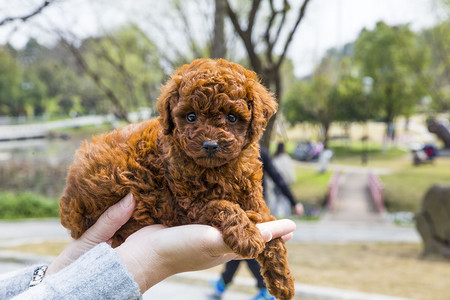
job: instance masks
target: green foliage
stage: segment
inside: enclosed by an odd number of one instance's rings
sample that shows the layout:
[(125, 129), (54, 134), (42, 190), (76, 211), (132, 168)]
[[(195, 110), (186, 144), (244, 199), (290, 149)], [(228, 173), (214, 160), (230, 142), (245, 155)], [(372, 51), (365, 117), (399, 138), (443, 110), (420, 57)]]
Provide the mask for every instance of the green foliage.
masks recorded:
[(428, 54), (431, 62), (427, 69), (422, 70), (422, 75), (427, 81), (428, 87), (427, 91), (433, 100), (432, 104), (432, 108), (437, 111), (443, 111), (450, 110), (450, 57), (450, 19), (427, 30), (420, 34), (419, 41), (424, 49), (424, 53)]
[[(449, 38), (450, 26), (445, 22), (425, 33), (422, 38), (409, 29), (409, 25), (389, 26), (380, 21), (373, 31), (363, 30), (356, 41), (340, 50), (331, 49), (316, 68), (311, 77), (297, 82), (287, 91), (283, 99), (282, 110), (288, 122), (293, 125), (302, 122), (321, 123), (323, 135), (322, 139), (327, 145), (328, 137), (328, 129), (333, 122), (361, 122), (371, 119), (382, 120), (387, 123), (393, 122), (395, 118), (402, 115), (408, 117), (414, 113), (417, 105), (425, 95), (431, 94), (435, 105), (441, 111), (450, 108), (449, 78), (450, 68), (450, 42)], [(362, 79), (368, 75), (375, 81), (369, 96), (364, 96)]]
[(333, 83), (327, 74), (325, 65), (319, 68), (312, 76), (311, 80), (300, 81), (296, 83), (287, 91), (283, 101), (284, 102), (283, 111), (288, 122), (292, 124), (299, 122), (317, 122), (326, 126), (333, 118), (335, 110), (334, 100), (331, 96), (333, 87)]
[(48, 217), (58, 217), (59, 213), (59, 205), (57, 200), (53, 199), (50, 200), (42, 196), (30, 193), (22, 193), (0, 192), (0, 218), (25, 218)]
[(24, 106), (17, 102), (17, 100), (20, 96), (21, 90), (21, 83), (22, 69), (18, 63), (11, 55), (6, 47), (0, 47), (0, 115), (4, 114), (7, 115), (18, 115), (25, 110)]
[(35, 72), (26, 72), (23, 77), (22, 90), (21, 96), (19, 99), (20, 102), (28, 106), (29, 115), (33, 115), (38, 116), (43, 115), (45, 111), (45, 101), (47, 94), (47, 87), (45, 83), (38, 76)]
[(417, 70), (421, 70), (425, 66), (426, 61), (425, 57), (416, 43), (417, 41), (415, 34), (410, 30), (408, 25), (404, 25), (391, 27), (382, 22), (378, 22), (374, 31), (363, 30), (355, 43), (355, 57), (361, 63), (363, 76), (369, 76), (373, 78), (374, 82), (373, 88), (370, 98), (370, 110), (378, 114), (380, 118), (387, 122), (391, 122), (398, 116), (403, 115), (410, 116), (414, 111), (415, 106), (420, 100), (424, 94), (420, 78)]
[(339, 78), (335, 86), (333, 97), (335, 98), (336, 104), (336, 121), (347, 122), (360, 122), (365, 120), (370, 117), (370, 111), (367, 106), (367, 99), (363, 94), (362, 80), (359, 75), (359, 66), (352, 57), (346, 56), (339, 61)]
[(92, 71), (99, 76), (104, 84), (124, 103), (121, 104), (129, 110), (134, 110), (142, 106), (154, 106), (159, 92), (159, 88), (164, 76), (163, 72), (160, 65), (156, 47), (137, 26), (126, 26), (102, 38), (86, 40), (81, 48)]
[(136, 26), (129, 25), (119, 29), (99, 38), (90, 38), (82, 41), (82, 45), (77, 49), (95, 75), (110, 91), (102, 90), (94, 80), (85, 74), (84, 70), (68, 50), (67, 45), (62, 42), (48, 48), (41, 45), (35, 40), (31, 39), (23, 49), (16, 50), (8, 46), (0, 47), (0, 115), (18, 116), (67, 115), (74, 111), (82, 114), (99, 113), (108, 113), (112, 111), (108, 92), (114, 93), (128, 111), (135, 110), (142, 106), (150, 106), (156, 101), (164, 74), (161, 68), (156, 47)]
[(348, 122), (364, 120), (367, 116), (367, 110), (366, 99), (362, 94), (362, 86), (361, 79), (356, 75), (358, 72), (358, 67), (354, 61), (349, 57), (338, 58), (340, 55), (330, 51), (328, 56), (324, 58), (319, 66), (318, 66), (310, 79), (299, 81), (293, 85), (286, 93), (283, 99), (283, 103), (282, 110), (288, 122), (293, 125), (297, 123), (304, 122), (319, 123), (322, 127), (323, 136), (322, 139), (326, 145), (328, 141), (328, 130), (332, 123), (336, 121)]

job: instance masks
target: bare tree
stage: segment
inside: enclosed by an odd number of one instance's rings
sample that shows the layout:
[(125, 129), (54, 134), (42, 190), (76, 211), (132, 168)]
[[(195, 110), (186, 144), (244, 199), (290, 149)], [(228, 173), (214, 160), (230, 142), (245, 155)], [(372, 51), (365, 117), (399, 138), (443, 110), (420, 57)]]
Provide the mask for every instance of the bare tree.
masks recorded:
[(226, 14), (226, 0), (215, 0), (215, 10), (214, 29), (214, 33), (212, 45), (211, 50), (211, 57), (216, 58), (224, 58), (226, 54), (225, 30), (224, 26)]
[(7, 17), (0, 21), (0, 26), (1, 26), (14, 21), (19, 20), (23, 22), (24, 22), (33, 17), (39, 14), (55, 0), (46, 0), (48, 1), (44, 1), (41, 5), (36, 8), (31, 12), (25, 15), (21, 16), (11, 17)]
[(122, 104), (119, 98), (114, 91), (102, 80), (101, 76), (94, 71), (87, 62), (84, 56), (80, 50), (72, 43), (67, 40), (62, 38), (61, 40), (63, 45), (65, 45), (72, 54), (80, 68), (93, 80), (96, 85), (106, 96), (114, 106), (116, 110), (118, 117), (128, 122), (128, 114), (126, 108)]
[[(277, 8), (273, 0), (268, 0), (269, 10), (269, 14), (266, 19), (265, 29), (261, 38), (255, 37), (256, 31), (257, 14), (262, 10), (262, 0), (253, 0), (248, 14), (241, 18), (247, 21), (245, 27), (237, 12), (232, 6), (229, 0), (225, 0), (228, 11), (228, 15), (232, 23), (235, 30), (241, 39), (246, 49), (251, 66), (255, 72), (259, 74), (264, 84), (274, 92), (279, 104), (282, 93), (281, 77), (280, 69), (296, 31), (304, 16), (310, 0), (304, 0), (297, 13), (296, 19), (293, 25), (289, 29), (286, 20), (288, 15), (292, 10), (291, 6), (288, 0), (283, 0), (281, 7)], [(272, 118), (267, 127), (261, 142), (265, 146), (269, 145), (273, 126), (275, 118)], [(283, 49), (280, 55), (273, 52), (275, 48)], [(263, 53), (258, 53), (257, 50), (263, 48)], [(261, 48), (259, 43), (264, 43)], [(282, 41), (284, 36), (287, 37)]]

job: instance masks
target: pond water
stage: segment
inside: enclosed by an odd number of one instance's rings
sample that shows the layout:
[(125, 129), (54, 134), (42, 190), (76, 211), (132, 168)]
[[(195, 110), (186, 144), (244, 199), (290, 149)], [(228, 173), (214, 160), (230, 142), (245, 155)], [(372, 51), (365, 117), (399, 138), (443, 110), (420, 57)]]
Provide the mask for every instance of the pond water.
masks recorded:
[(80, 147), (84, 139), (76, 135), (67, 139), (36, 139), (16, 141), (0, 142), (0, 190), (7, 190), (17, 192), (21, 192), (28, 191), (43, 194), (49, 197), (59, 197), (64, 189), (66, 176), (76, 150)]

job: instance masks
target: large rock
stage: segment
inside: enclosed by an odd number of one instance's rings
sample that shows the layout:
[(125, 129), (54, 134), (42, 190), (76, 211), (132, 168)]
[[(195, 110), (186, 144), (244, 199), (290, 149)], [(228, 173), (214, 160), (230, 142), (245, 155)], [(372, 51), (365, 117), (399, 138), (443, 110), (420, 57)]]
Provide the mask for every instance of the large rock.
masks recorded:
[(450, 186), (446, 185), (433, 185), (427, 192), (424, 198), (422, 209), (416, 216), (416, 225), (419, 232), (422, 237), (424, 243), (423, 256), (438, 255), (450, 258)]
[(450, 128), (444, 124), (438, 121), (433, 120), (429, 120), (428, 122), (427, 120), (427, 125), (428, 131), (437, 135), (439, 139), (441, 139), (444, 144), (444, 148), (446, 149), (450, 149)]

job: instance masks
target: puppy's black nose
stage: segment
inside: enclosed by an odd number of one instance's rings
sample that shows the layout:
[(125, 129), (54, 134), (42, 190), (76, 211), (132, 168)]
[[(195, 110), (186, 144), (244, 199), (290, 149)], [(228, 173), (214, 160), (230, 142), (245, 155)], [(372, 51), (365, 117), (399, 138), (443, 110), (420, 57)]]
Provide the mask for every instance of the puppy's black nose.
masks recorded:
[(219, 148), (219, 144), (217, 142), (213, 141), (205, 141), (204, 143), (203, 141), (202, 147), (207, 154), (213, 154), (217, 152)]

